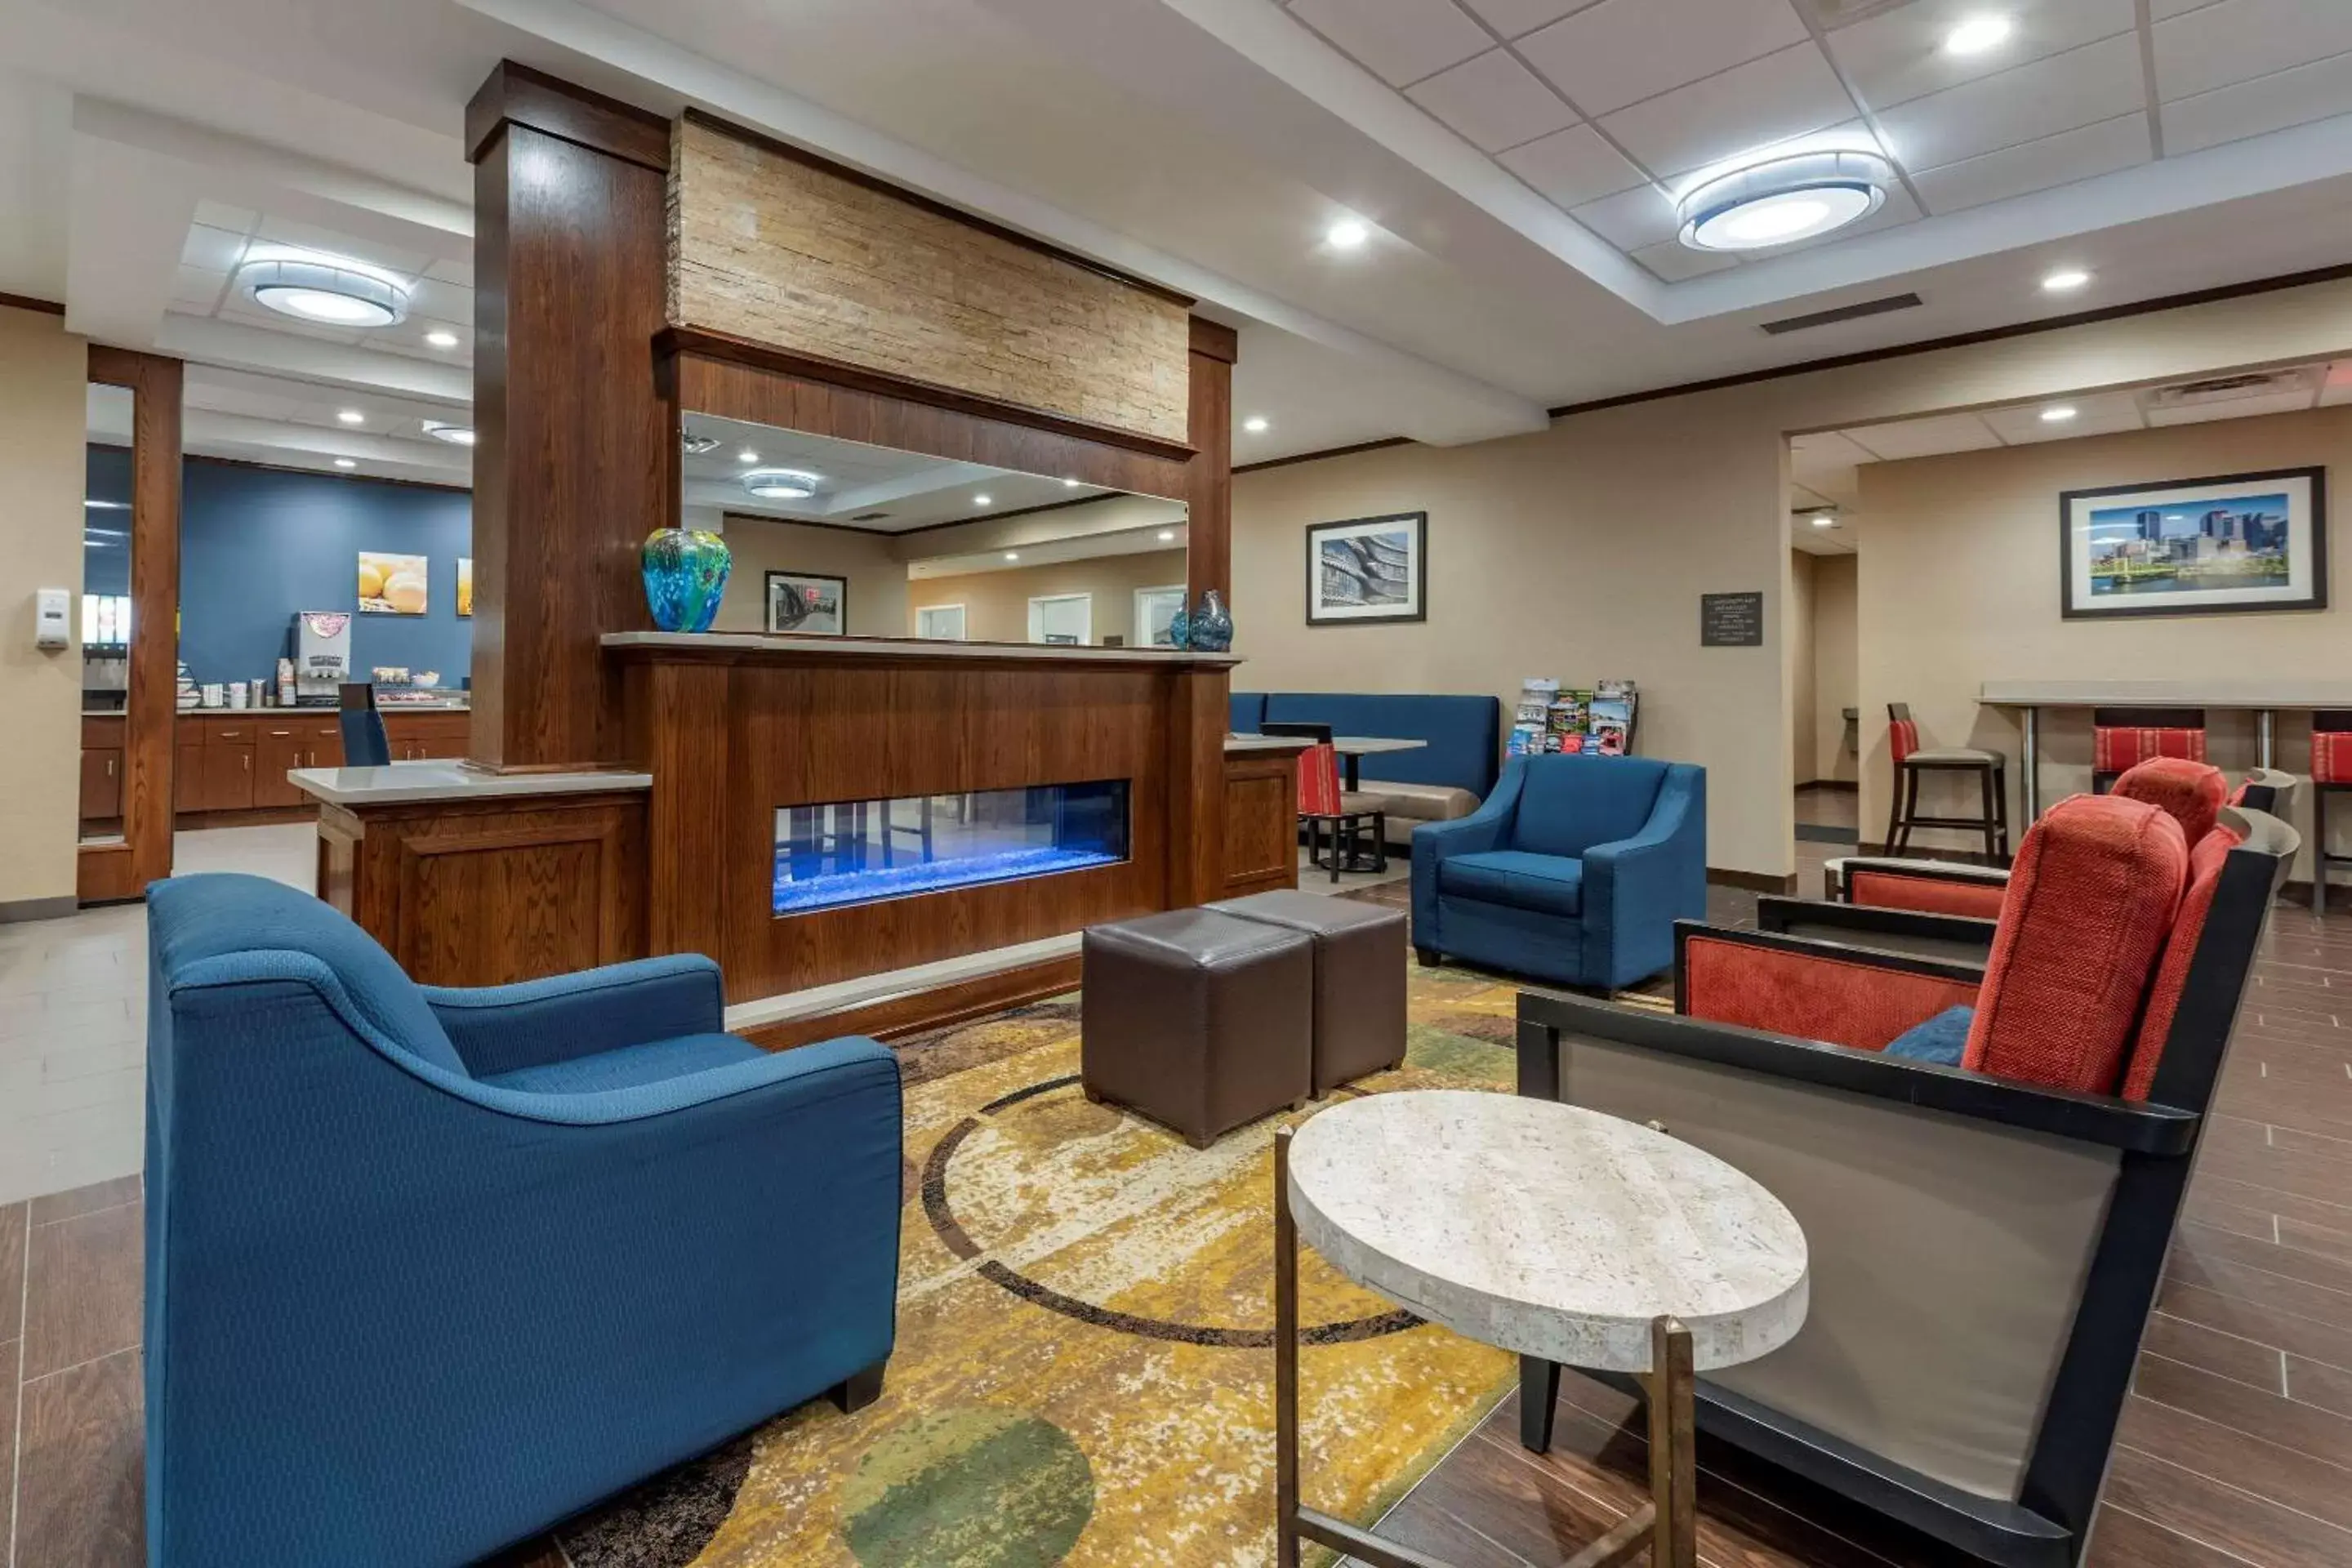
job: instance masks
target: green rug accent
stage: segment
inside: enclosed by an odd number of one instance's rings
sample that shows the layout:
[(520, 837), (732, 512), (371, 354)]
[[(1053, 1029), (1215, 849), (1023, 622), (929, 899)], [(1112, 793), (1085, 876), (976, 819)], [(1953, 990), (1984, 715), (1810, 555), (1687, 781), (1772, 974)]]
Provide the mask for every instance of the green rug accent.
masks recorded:
[(1025, 1413), (996, 1406), (968, 1406), (916, 1417), (874, 1444), (844, 1486), (841, 1500), (844, 1537), (862, 1568), (1049, 1568), (1069, 1552), (1093, 1514), (1095, 1484), (1087, 1458), (1060, 1427)]

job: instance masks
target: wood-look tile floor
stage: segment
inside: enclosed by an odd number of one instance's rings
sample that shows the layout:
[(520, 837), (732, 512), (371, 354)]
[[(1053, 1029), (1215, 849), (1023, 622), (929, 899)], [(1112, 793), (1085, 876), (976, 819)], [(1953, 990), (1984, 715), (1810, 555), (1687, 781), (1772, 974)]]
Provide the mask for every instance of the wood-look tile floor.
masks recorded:
[[(2114, 1458), (2090, 1561), (2099, 1568), (2340, 1568), (2352, 1563), (2352, 905), (2321, 921), (2300, 906), (2277, 909), (2231, 1054)], [(141, 1563), (140, 1182), (131, 1177), (0, 1207), (0, 1568), (136, 1568)], [(1572, 1374), (1564, 1376), (1554, 1450), (1539, 1458), (1519, 1447), (1514, 1395), (1383, 1521), (1382, 1531), (1470, 1568), (1550, 1568), (1634, 1504), (1646, 1472), (1642, 1424), (1626, 1397)], [(1702, 1559), (1715, 1568), (1929, 1568), (1949, 1562), (1925, 1543), (1722, 1447), (1702, 1444)], [(518, 1549), (502, 1568), (564, 1568), (560, 1553), (542, 1546)], [(1713, 889), (1716, 919), (1738, 920), (1753, 897)], [(1350, 892), (1379, 902), (1403, 902), (1402, 884)], [(1804, 856), (1804, 886), (1818, 887), (1819, 855)]]

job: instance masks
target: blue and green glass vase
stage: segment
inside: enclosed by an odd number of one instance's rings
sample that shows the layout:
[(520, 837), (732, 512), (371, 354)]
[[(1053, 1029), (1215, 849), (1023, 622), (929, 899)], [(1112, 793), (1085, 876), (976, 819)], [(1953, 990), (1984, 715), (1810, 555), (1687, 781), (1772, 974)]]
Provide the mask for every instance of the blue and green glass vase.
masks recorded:
[(651, 616), (657, 628), (666, 632), (708, 632), (718, 612), (731, 568), (731, 553), (722, 538), (713, 531), (670, 527), (656, 530), (647, 536), (641, 552), (643, 579)]

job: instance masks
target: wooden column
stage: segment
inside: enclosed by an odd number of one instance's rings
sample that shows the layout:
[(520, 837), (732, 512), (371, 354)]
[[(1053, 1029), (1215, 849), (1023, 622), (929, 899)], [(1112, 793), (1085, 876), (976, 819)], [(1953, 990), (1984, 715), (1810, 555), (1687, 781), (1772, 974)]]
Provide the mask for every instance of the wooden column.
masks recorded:
[(1235, 330), (1196, 316), (1191, 319), (1189, 443), (1194, 447), (1188, 489), (1188, 592), (1193, 605), (1209, 588), (1216, 588), (1231, 606), (1232, 418), (1231, 371), (1238, 353)]
[(493, 71), (469, 104), (466, 136), (476, 175), (476, 431), (473, 535), (475, 593), (471, 759), (488, 767), (535, 771), (622, 760), (625, 746), (620, 682), (599, 649), (600, 633), (647, 627), (637, 556), (645, 534), (671, 520), (676, 465), (675, 418), (658, 387), (652, 341), (666, 324), (667, 122), (659, 117), (507, 61)]
[[(1178, 699), (1172, 708), (1172, 754), (1180, 760), (1171, 804), (1171, 906), (1179, 908), (1216, 899), (1224, 893), (1226, 790), (1223, 741), (1229, 723), (1229, 679), (1225, 670), (1192, 670), (1177, 678)], [(1235, 330), (1195, 316), (1190, 321), (1188, 440), (1194, 448), (1188, 474), (1188, 603), (1196, 610), (1205, 591), (1215, 587), (1231, 608), (1231, 372), (1237, 354)]]

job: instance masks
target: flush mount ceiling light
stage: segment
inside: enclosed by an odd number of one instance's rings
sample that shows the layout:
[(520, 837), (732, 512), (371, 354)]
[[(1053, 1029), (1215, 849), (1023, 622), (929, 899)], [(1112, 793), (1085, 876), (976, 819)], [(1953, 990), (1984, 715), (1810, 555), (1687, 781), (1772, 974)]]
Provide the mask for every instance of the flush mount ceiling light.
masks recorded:
[(365, 416), (362, 411), (355, 409), (344, 409), (338, 412), (337, 417), (340, 422), (347, 426), (357, 426), (364, 423)]
[(357, 467), (356, 460), (346, 458), (333, 458), (333, 465), (336, 468), (347, 470), (353, 469)]
[(1008, 562), (1016, 562), (1020, 559), (1018, 552), (1008, 551), (1003, 553), (1003, 559)]
[(757, 464), (760, 460), (760, 454), (755, 450), (747, 448), (740, 451), (737, 456), (740, 462), (746, 464)]
[(331, 262), (282, 259), (250, 262), (236, 273), (240, 294), (269, 310), (334, 326), (375, 328), (396, 324), (407, 316), (408, 290), (383, 278)]
[(2047, 423), (2063, 423), (2076, 418), (2078, 411), (2074, 405), (2059, 405), (2042, 409), (2040, 416), (2042, 421)]
[(469, 447), (475, 446), (478, 438), (476, 431), (471, 427), (435, 421), (424, 421), (423, 426), (424, 432), (433, 438), (446, 443)]
[(1163, 529), (1159, 531), (1157, 536), (1160, 542), (1172, 542), (1176, 536), (1174, 529)]
[(457, 333), (446, 330), (436, 329), (427, 332), (425, 337), (426, 343), (435, 348), (444, 350), (454, 349), (459, 345), (460, 340)]
[(1873, 153), (1843, 151), (1812, 153), (1769, 160), (1706, 181), (1682, 196), (1676, 205), (1682, 223), (1679, 238), (1686, 247), (1706, 251), (1738, 251), (1787, 244), (1825, 234), (1864, 218), (1883, 206), (1895, 176), (1889, 161)]
[(1327, 243), (1336, 250), (1351, 250), (1361, 247), (1370, 239), (1370, 232), (1369, 226), (1360, 220), (1349, 218), (1334, 222), (1326, 232)]
[(1062, 482), (1063, 488), (1076, 489), (1080, 487), (1081, 481), (1076, 479), (1064, 479)]
[(2045, 276), (2041, 286), (2045, 292), (2070, 292), (2086, 286), (2092, 279), (2092, 274), (2085, 270), (2069, 268), (2053, 271)]
[(2008, 39), (2014, 27), (2009, 16), (1988, 13), (1967, 18), (1952, 29), (1946, 37), (1943, 47), (1947, 53), (1963, 57), (1979, 55), (1996, 47)]
[(820, 481), (820, 476), (803, 471), (781, 468), (757, 468), (742, 475), (740, 482), (745, 489), (753, 496), (770, 500), (801, 500), (814, 496)]
[(992, 499), (988, 493), (974, 494), (971, 499), (972, 504), (979, 507), (987, 507), (992, 504)]
[(1254, 416), (1244, 420), (1244, 429), (1251, 434), (1263, 433), (1269, 428), (1269, 421), (1264, 416)]
[(699, 456), (716, 449), (721, 443), (719, 437), (688, 434), (682, 435), (682, 449), (686, 456)]

